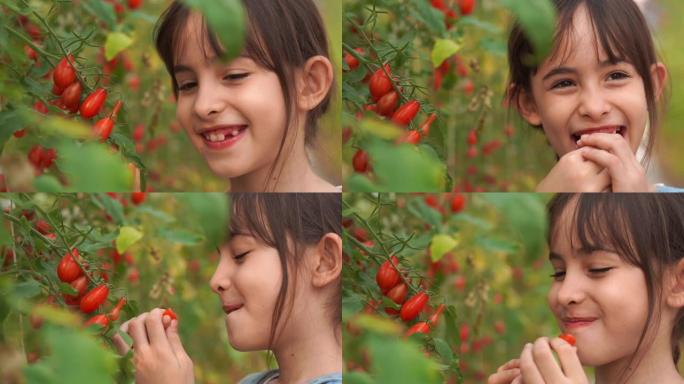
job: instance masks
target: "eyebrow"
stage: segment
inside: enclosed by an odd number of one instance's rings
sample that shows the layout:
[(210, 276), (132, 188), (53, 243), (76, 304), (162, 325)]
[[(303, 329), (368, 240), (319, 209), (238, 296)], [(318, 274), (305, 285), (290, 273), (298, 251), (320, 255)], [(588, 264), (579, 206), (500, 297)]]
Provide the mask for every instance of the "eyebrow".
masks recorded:
[[(546, 81), (547, 79), (556, 75), (563, 74), (577, 74), (578, 71), (574, 68), (561, 66), (551, 69), (542, 79), (542, 81)], [(626, 61), (623, 59), (619, 58), (615, 61), (611, 61), (610, 59), (605, 60), (599, 64), (599, 67), (605, 67), (620, 64)]]
[[(180, 72), (189, 72), (194, 73), (194, 70), (189, 66), (181, 64), (180, 64), (173, 66), (173, 71), (174, 75)], [(243, 53), (237, 57), (232, 60), (233, 61), (243, 58), (244, 59), (250, 59), (254, 60), (248, 55)], [(217, 56), (215, 56), (208, 60), (210, 61), (212, 65), (217, 61), (221, 59)]]
[(561, 255), (557, 253), (553, 252), (549, 252), (549, 260), (552, 261), (556, 260), (561, 261), (563, 261), (563, 259)]

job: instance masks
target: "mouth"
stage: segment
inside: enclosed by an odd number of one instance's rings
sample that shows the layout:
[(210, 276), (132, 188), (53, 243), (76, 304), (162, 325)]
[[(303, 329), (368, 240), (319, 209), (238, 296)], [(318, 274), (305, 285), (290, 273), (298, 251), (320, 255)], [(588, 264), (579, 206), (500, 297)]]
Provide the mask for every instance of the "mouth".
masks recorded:
[(243, 306), (243, 304), (233, 304), (229, 305), (223, 305), (223, 309), (226, 314), (229, 315), (233, 312), (234, 312), (242, 308)]
[(222, 126), (216, 126), (200, 132), (198, 134), (203, 140), (206, 146), (212, 149), (224, 149), (232, 146), (244, 136), (244, 134), (248, 127), (247, 125), (224, 125)]
[(627, 129), (627, 127), (623, 125), (611, 125), (607, 126), (604, 126), (586, 129), (575, 132), (570, 135), (575, 143), (580, 139), (582, 135), (588, 135), (596, 133), (618, 134), (625, 137)]
[(574, 330), (585, 327), (589, 326), (599, 318), (593, 317), (566, 317), (562, 319), (562, 325), (565, 330), (569, 330), (573, 329)]

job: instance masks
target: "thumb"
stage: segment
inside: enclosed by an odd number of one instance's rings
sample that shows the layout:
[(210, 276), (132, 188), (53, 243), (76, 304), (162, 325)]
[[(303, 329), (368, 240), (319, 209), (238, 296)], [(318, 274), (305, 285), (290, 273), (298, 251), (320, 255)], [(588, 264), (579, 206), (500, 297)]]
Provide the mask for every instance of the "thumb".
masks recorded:
[(175, 320), (171, 320), (171, 323), (167, 329), (166, 327), (166, 334), (168, 341), (171, 346), (173, 352), (178, 359), (185, 358), (189, 358), (185, 350), (184, 349), (178, 333), (178, 321), (174, 319)]

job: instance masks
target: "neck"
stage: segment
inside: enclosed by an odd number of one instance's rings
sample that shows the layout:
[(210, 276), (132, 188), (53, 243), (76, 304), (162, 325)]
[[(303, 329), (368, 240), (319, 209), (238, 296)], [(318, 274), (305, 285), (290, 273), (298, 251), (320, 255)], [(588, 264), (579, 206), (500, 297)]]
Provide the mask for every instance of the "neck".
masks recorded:
[(596, 384), (645, 384), (649, 383), (676, 384), (683, 384), (684, 382), (677, 369), (672, 358), (669, 341), (663, 342), (661, 337), (660, 342), (654, 342), (644, 355), (642, 360), (633, 362), (630, 367), (631, 355), (624, 358), (605, 365), (596, 367), (595, 373), (596, 377)]
[(271, 174), (271, 170), (272, 162), (266, 165), (245, 175), (230, 179), (230, 192), (330, 192), (334, 191), (334, 187), (314, 173), (309, 161), (303, 143), (295, 143), (294, 147), (299, 149), (288, 150), (287, 142), (276, 166)]
[(314, 326), (302, 336), (292, 340), (288, 340), (282, 347), (274, 348), (273, 351), (278, 363), (280, 373), (278, 383), (304, 383), (323, 375), (342, 371), (341, 327), (337, 327), (335, 334), (327, 326), (319, 327)]

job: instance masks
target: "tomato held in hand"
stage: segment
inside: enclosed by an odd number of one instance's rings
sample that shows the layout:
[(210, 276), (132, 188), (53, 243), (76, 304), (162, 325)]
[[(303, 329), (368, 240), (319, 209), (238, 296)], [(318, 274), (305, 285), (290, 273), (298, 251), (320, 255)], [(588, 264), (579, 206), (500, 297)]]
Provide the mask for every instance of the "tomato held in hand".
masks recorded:
[(391, 264), (389, 260), (384, 262), (379, 268), (376, 274), (376, 282), (380, 288), (383, 293), (387, 292), (395, 286), (400, 282), (400, 277), (399, 273), (396, 268), (396, 265), (398, 265), (398, 260), (395, 256), (391, 256)]
[(558, 337), (564, 340), (571, 345), (574, 346), (576, 345), (576, 341), (575, 337), (571, 334), (562, 334)]
[[(171, 325), (172, 320), (177, 320), (177, 315), (169, 308), (164, 311), (162, 315), (162, 322), (164, 326), (164, 328), (169, 328), (167, 327)], [(164, 321), (166, 317), (169, 320)]]
[(400, 316), (403, 321), (407, 322), (412, 320), (417, 317), (424, 308), (429, 298), (426, 292), (420, 292), (410, 298), (403, 304), (400, 312)]
[(104, 284), (94, 288), (87, 293), (82, 299), (80, 303), (80, 310), (85, 313), (89, 313), (94, 311), (105, 301), (107, 297), (109, 292), (109, 288)]
[(98, 114), (107, 97), (107, 92), (104, 88), (99, 88), (89, 95), (83, 102), (80, 107), (80, 113), (83, 118), (90, 118)]

